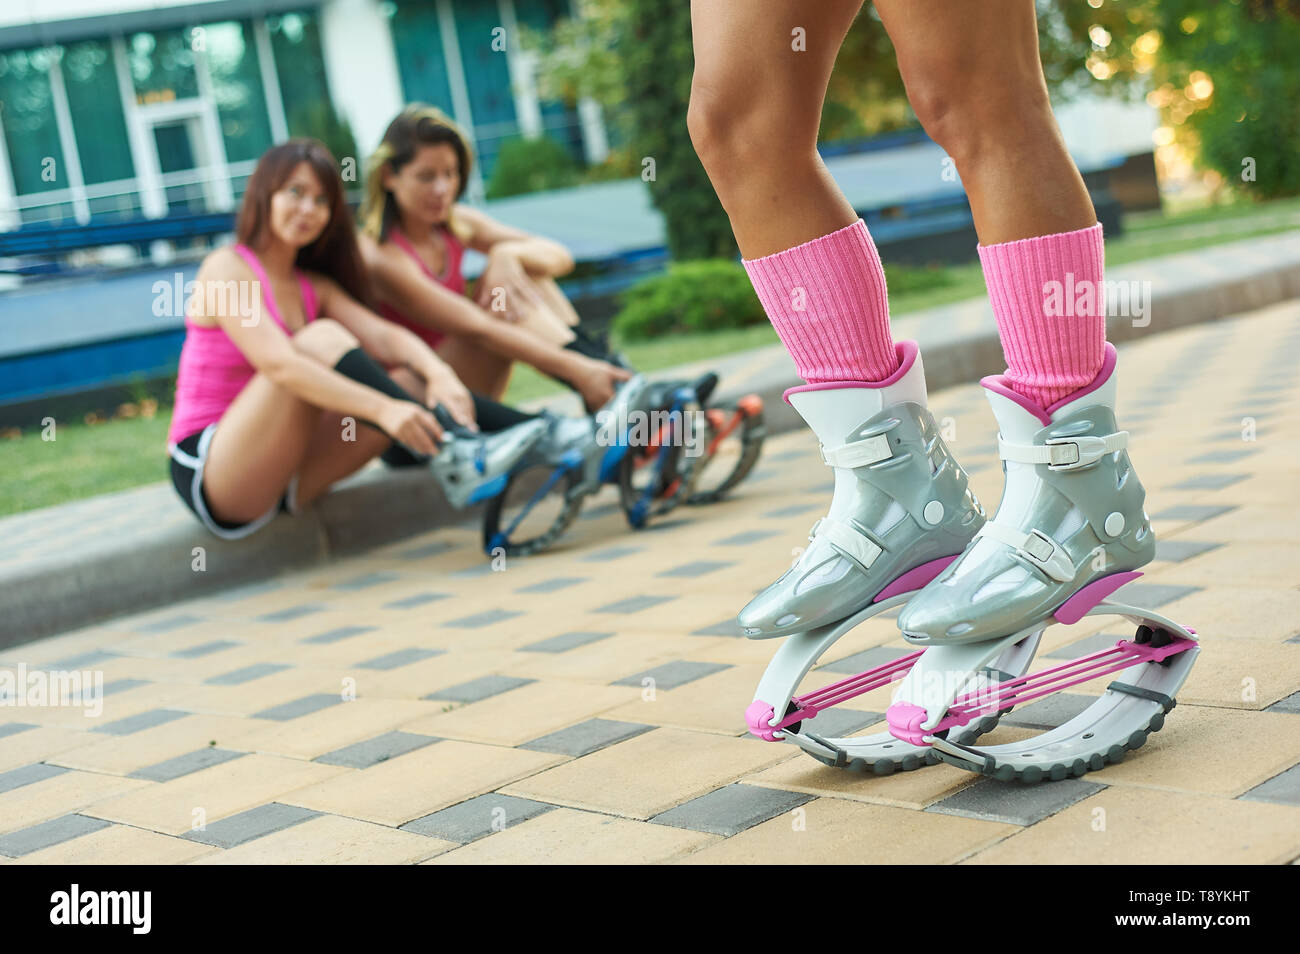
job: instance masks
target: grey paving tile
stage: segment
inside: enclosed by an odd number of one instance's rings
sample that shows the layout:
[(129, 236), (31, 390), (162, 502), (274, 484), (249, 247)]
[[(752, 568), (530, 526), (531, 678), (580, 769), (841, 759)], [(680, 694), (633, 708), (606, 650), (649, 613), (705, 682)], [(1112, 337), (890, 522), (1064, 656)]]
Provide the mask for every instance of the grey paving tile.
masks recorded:
[(337, 704), (343, 704), (341, 694), (336, 694), (323, 693), (310, 695), (254, 713), (253, 717), (281, 721), (286, 721), (306, 715)]
[(637, 612), (660, 605), (678, 597), (674, 595), (641, 595), (626, 598), (597, 608), (592, 612), (620, 613), (628, 614)]
[(171, 655), (176, 658), (197, 658), (241, 645), (237, 642), (228, 640), (217, 640), (173, 652)]
[(689, 635), (702, 636), (725, 636), (743, 638), (743, 634), (736, 619), (732, 617), (717, 623), (692, 631)]
[(1244, 800), (1261, 801), (1300, 806), (1300, 763), (1251, 789), (1239, 797)]
[(1204, 588), (1197, 586), (1134, 582), (1124, 585), (1116, 594), (1116, 600), (1144, 609), (1155, 609), (1198, 591)]
[(849, 675), (855, 675), (905, 656), (915, 651), (884, 647), (875, 647), (818, 667), (821, 670)]
[(304, 643), (321, 644), (328, 644), (365, 633), (374, 631), (377, 627), (365, 626), (343, 626), (300, 640)]
[(425, 592), (394, 600), (382, 605), (384, 609), (410, 609), (425, 605), (438, 600), (448, 598), (448, 594), (432, 592)]
[(27, 724), (14, 722), (10, 723), (0, 724), (0, 738), (26, 731), (38, 727), (32, 724)]
[(205, 680), (205, 684), (216, 685), (237, 685), (257, 679), (291, 668), (287, 664), (267, 663), (259, 663), (240, 668)]
[(111, 822), (75, 814), (69, 814), (28, 828), (22, 829), (0, 836), (0, 855), (19, 857), (109, 827)]
[(1245, 449), (1233, 449), (1213, 451), (1188, 459), (1186, 464), (1211, 463), (1230, 463), (1254, 454), (1258, 452), (1258, 448), (1249, 448)]
[(642, 686), (645, 679), (651, 679), (655, 688), (661, 690), (670, 690), (704, 677), (732, 667), (728, 664), (696, 662), (684, 660), (675, 660), (660, 666), (614, 681), (612, 685)]
[(519, 588), (514, 592), (521, 593), (548, 593), (553, 592), (586, 582), (589, 578), (565, 577), (558, 577), (553, 579), (541, 581), (531, 585)]
[[(1273, 712), (1280, 712), (1300, 714), (1300, 692), (1296, 692), (1267, 707), (1264, 711)], [(0, 735), (3, 735), (3, 727), (0, 727)], [(1294, 641), (1300, 637), (1296, 637), (1288, 641)]]
[(391, 731), (381, 735), (341, 748), (317, 757), (314, 761), (330, 764), (362, 769), (423, 747), (440, 740), (435, 737), (398, 731)]
[(1168, 540), (1158, 540), (1156, 546), (1156, 559), (1177, 562), (1181, 562), (1198, 555), (1222, 547), (1222, 543), (1189, 541), (1180, 539)]
[[(491, 560), (474, 564), (468, 567), (456, 570), (448, 575), (455, 578), (474, 578), (486, 576), (498, 571)], [(516, 563), (523, 561), (525, 557), (517, 556), (511, 559)]]
[(732, 836), (796, 808), (812, 800), (812, 795), (737, 783), (729, 785), (692, 800), (651, 818), (651, 823), (727, 836)]
[(1171, 507), (1152, 515), (1156, 519), (1202, 522), (1229, 512), (1237, 508), (1230, 505), (1191, 505), (1185, 504)]
[(347, 591), (356, 591), (401, 579), (401, 574), (383, 571), (377, 571), (361, 575), (335, 584), (332, 589)]
[(242, 757), (245, 753), (222, 749), (214, 746), (207, 746), (189, 753), (148, 766), (129, 773), (129, 777), (159, 782), (168, 781), (228, 761)]
[(1131, 640), (1135, 633), (1123, 634), (1103, 632), (1095, 633), (1075, 641), (1046, 654), (1043, 658), (1071, 660), (1107, 649), (1114, 646), (1121, 638)]
[(1174, 485), (1173, 489), (1189, 490), (1198, 489), (1221, 489), (1248, 478), (1247, 474), (1237, 474), (1207, 473), (1195, 476)]
[(523, 613), (515, 611), (509, 611), (497, 608), (490, 610), (464, 617), (441, 624), (442, 626), (470, 629), (481, 628), (524, 615)]
[(104, 684), (100, 695), (105, 696), (130, 690), (145, 685), (149, 684), (149, 680), (133, 679), (119, 679)]
[(117, 735), (127, 735), (186, 717), (189, 713), (182, 711), (162, 708), (143, 712), (99, 726), (93, 731)]
[(581, 519), (597, 519), (608, 516), (615, 513), (621, 513), (622, 509), (618, 504), (608, 503), (598, 506), (584, 509), (581, 514)]
[(108, 661), (122, 658), (120, 654), (110, 652), (102, 650), (91, 650), (55, 661), (48, 664), (44, 667), (48, 670), (71, 670), (86, 669)]
[(405, 559), (422, 559), (438, 555), (456, 549), (457, 544), (447, 541), (437, 541), (400, 551), (399, 555)]
[(303, 808), (276, 803), (269, 803), (208, 824), (204, 830), (188, 832), (180, 836), (186, 839), (226, 849), (236, 846), (290, 827), (320, 815), (321, 813)]
[(693, 561), (655, 574), (660, 577), (675, 577), (696, 578), (718, 570), (737, 565), (733, 562), (701, 561)]
[(645, 547), (633, 546), (615, 546), (596, 551), (581, 557), (584, 562), (598, 562), (602, 563), (632, 555), (643, 551)]
[(465, 844), (520, 823), (549, 811), (556, 806), (527, 799), (496, 793), (487, 793), (406, 823), (399, 829), (444, 840)]
[(525, 749), (572, 756), (578, 758), (649, 731), (654, 726), (594, 718), (538, 738), (517, 747)]
[(311, 614), (322, 611), (325, 607), (319, 604), (301, 604), (301, 605), (289, 607), (264, 614), (255, 618), (261, 622), (285, 622), (295, 620)]
[(750, 530), (715, 541), (713, 545), (718, 546), (746, 546), (781, 534), (776, 530)]
[(0, 773), (0, 794), (62, 774), (69, 769), (42, 763), (33, 763), (5, 771)]
[(466, 703), (476, 702), (531, 683), (536, 680), (496, 675), (488, 675), (431, 693), (423, 698), (430, 700), (445, 700)]
[(411, 647), (395, 651), (357, 664), (359, 668), (379, 670), (389, 670), (408, 665), (415, 662), (445, 654), (445, 650)]
[(809, 495), (826, 496), (830, 495), (833, 491), (834, 487), (833, 481), (829, 481), (812, 485), (802, 488), (801, 492)]
[(182, 628), (202, 621), (201, 617), (189, 614), (181, 614), (132, 627), (136, 632), (148, 634), (155, 634), (167, 632)]
[(993, 779), (984, 779), (924, 809), (928, 812), (953, 815), (975, 819), (996, 821), (1022, 826), (1032, 825), (1107, 787), (1079, 779), (1068, 779), (1040, 785), (1001, 782)]
[[(787, 506), (764, 513), (763, 517), (768, 518), (781, 519), (824, 509), (823, 505), (812, 503)], [(766, 536), (777, 535), (778, 531), (751, 531), (751, 533), (762, 533)]]
[[(811, 719), (804, 722), (801, 731), (810, 732), (822, 738), (840, 738), (848, 736), (880, 722), (884, 719), (884, 713), (838, 708), (832, 708), (821, 712)], [(758, 738), (746, 732), (749, 738)]]
[(1060, 692), (1043, 698), (1022, 707), (1018, 707), (1002, 716), (999, 724), (1044, 730), (1056, 728), (1073, 718), (1096, 701), (1096, 697), (1066, 692)]
[(521, 647), (523, 651), (558, 653), (565, 652), (577, 647), (589, 644), (616, 635), (612, 632), (593, 632), (576, 631), (562, 634)]

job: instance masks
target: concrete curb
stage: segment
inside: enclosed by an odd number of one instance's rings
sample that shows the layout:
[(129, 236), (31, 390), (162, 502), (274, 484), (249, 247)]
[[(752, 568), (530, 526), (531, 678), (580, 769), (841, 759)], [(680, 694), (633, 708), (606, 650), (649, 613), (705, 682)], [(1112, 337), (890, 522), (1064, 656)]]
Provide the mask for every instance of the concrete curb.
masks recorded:
[[(196, 597), (362, 551), (436, 528), (478, 520), (480, 510), (452, 511), (433, 481), (421, 472), (392, 472), (373, 466), (349, 480), (299, 518), (282, 517), (245, 541), (227, 542), (212, 538), (185, 512), (175, 520), (103, 535), (0, 571), (0, 649), (125, 614)], [(1118, 343), (1248, 311), (1300, 296), (1300, 231), (1114, 268), (1107, 280), (1151, 282), (1150, 322), (1140, 325), (1125, 317), (1108, 320), (1108, 338)], [(928, 387), (935, 391), (1004, 370), (1003, 353), (986, 300), (976, 301), (901, 317), (895, 323), (895, 338), (917, 337), (922, 341)], [(657, 377), (689, 376), (705, 368), (716, 368), (723, 378), (722, 397), (755, 392), (763, 398), (768, 426), (774, 434), (803, 426), (781, 394), (799, 381), (789, 358), (780, 346), (769, 347), (653, 374)], [(165, 515), (180, 510), (169, 485), (161, 484), (0, 520), (0, 538), (10, 526), (58, 521), (60, 512), (120, 507)], [(191, 569), (196, 547), (203, 547), (206, 570), (199, 574)], [(535, 404), (572, 404), (571, 396)], [(982, 315), (978, 330), (959, 328)]]

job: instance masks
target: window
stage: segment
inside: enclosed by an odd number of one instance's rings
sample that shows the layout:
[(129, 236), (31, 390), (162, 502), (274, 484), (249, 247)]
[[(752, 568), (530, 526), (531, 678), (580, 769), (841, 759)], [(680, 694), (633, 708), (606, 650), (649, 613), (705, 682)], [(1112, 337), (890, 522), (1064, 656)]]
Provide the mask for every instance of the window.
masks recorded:
[(262, 83), (257, 52), (250, 24), (246, 22), (226, 22), (203, 25), (205, 55), (220, 123), (227, 159), (231, 162), (257, 159), (272, 143), (264, 88)]

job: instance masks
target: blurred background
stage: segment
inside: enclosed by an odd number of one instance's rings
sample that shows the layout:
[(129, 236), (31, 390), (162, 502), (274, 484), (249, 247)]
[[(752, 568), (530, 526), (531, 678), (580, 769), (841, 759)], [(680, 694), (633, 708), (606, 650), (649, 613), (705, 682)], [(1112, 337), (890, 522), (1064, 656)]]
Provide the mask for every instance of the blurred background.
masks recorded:
[[(685, 131), (692, 66), (689, 4), (644, 0), (8, 0), (0, 10), (0, 515), (162, 479), (165, 428), (183, 329), (183, 286), (212, 246), (228, 241), (247, 177), (264, 149), (291, 136), (319, 137), (338, 156), (355, 204), (367, 156), (402, 105), (419, 100), (439, 106), (471, 135), (477, 156), (465, 199), (504, 222), (564, 242), (579, 264), (561, 283), (588, 324), (607, 327), (638, 368), (651, 370), (776, 341), (741, 267), (729, 225)], [(1105, 226), (1111, 264), (1300, 226), (1300, 1), (1039, 0), (1042, 58), (1060, 124)], [(888, 38), (868, 2), (840, 53), (823, 117), (820, 149), (829, 169), (872, 231), (885, 261), (895, 314), (982, 295), (969, 208), (952, 165), (920, 129), (907, 103)], [(556, 385), (522, 367), (511, 383), (510, 402), (540, 396)], [(32, 451), (47, 417), (60, 420), (60, 455)], [(464, 270), (472, 278), (482, 266), (471, 254)]]

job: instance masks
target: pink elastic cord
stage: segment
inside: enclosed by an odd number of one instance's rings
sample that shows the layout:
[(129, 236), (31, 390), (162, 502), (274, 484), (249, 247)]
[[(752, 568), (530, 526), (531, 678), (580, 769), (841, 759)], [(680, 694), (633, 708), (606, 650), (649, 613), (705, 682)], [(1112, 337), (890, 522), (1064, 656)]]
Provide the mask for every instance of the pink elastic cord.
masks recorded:
[(757, 259), (742, 260), (766, 314), (794, 360), (799, 376), (809, 383), (842, 381), (875, 382), (889, 377), (899, 366), (890, 331), (885, 275), (875, 246), (862, 219), (856, 222), (804, 244)]
[(1092, 382), (1102, 367), (1105, 336), (1104, 249), (1101, 223), (1088, 228), (977, 248), (1009, 370), (1003, 376), (1010, 387), (1045, 408)]

